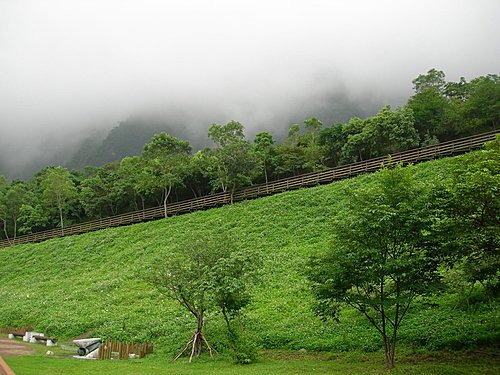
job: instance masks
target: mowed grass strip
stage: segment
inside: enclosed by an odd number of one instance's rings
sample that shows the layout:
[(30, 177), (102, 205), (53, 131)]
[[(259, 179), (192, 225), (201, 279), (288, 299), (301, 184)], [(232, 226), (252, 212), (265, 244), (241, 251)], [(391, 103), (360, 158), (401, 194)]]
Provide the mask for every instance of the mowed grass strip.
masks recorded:
[[(170, 358), (154, 355), (148, 358), (139, 360), (111, 361), (87, 361), (68, 358), (48, 357), (42, 354), (20, 357), (7, 357), (7, 362), (18, 375), (47, 375), (51, 374), (83, 375), (104, 374), (108, 375), (167, 374), (185, 375), (240, 374), (273, 374), (282, 375), (295, 374), (299, 375), (308, 374), (387, 374), (382, 357), (382, 353), (362, 353), (358, 352), (335, 354), (310, 353), (302, 354), (284, 351), (269, 351), (262, 354), (261, 359), (256, 363), (249, 365), (235, 365), (223, 358), (213, 359), (202, 359), (190, 364), (185, 360), (175, 362)], [(497, 374), (500, 369), (499, 364), (487, 356), (464, 352), (440, 352), (431, 354), (403, 354), (401, 362), (390, 374), (413, 374), (444, 375), (465, 374), (472, 375)]]

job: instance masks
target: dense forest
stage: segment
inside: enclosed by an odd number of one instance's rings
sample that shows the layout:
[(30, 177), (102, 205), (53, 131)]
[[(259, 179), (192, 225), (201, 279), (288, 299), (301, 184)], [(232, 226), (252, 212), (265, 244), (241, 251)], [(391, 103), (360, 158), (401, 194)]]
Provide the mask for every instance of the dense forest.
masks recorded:
[(144, 208), (162, 205), (219, 191), (230, 192), (245, 186), (380, 156), (421, 146), (433, 144), (497, 128), (500, 118), (500, 76), (493, 74), (479, 77), (467, 82), (463, 77), (457, 82), (446, 81), (443, 71), (432, 69), (413, 80), (414, 92), (405, 105), (394, 110), (388, 106), (381, 109), (375, 116), (363, 119), (355, 117), (344, 123), (325, 125), (320, 119), (313, 117), (300, 124), (292, 124), (286, 138), (279, 144), (270, 132), (260, 132), (251, 142), (245, 137), (243, 125), (235, 120), (225, 124), (212, 124), (207, 132), (214, 145), (193, 153), (190, 143), (165, 132), (157, 134), (145, 145), (141, 156), (125, 157), (119, 162), (109, 163), (99, 167), (85, 167), (80, 170), (68, 170), (60, 166), (50, 166), (41, 170), (29, 181), (8, 181), (0, 175), (0, 218), (2, 227), (0, 238), (11, 238), (24, 234)]

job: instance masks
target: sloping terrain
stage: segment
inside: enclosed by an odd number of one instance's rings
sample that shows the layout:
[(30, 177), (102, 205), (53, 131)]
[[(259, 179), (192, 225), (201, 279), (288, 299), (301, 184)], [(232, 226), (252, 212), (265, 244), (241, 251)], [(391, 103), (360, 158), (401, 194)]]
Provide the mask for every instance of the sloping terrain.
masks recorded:
[[(93, 335), (108, 336), (124, 340), (152, 340), (164, 351), (175, 352), (183, 345), (193, 329), (191, 316), (144, 281), (152, 264), (159, 261), (168, 261), (169, 252), (189, 232), (208, 235), (222, 232), (229, 233), (239, 247), (257, 249), (262, 256), (261, 284), (253, 290), (253, 300), (245, 312), (248, 331), (262, 347), (319, 350), (347, 350), (355, 348), (371, 351), (380, 348), (380, 340), (375, 331), (356, 312), (345, 310), (339, 323), (324, 323), (314, 315), (311, 305), (312, 300), (303, 269), (308, 256), (329, 246), (332, 220), (346, 198), (348, 191), (371, 181), (373, 176), (368, 175), (327, 185), (285, 193), (269, 197), (152, 222), (105, 230), (33, 244), (10, 247), (0, 251), (0, 326), (19, 326), (32, 325), (48, 335), (70, 338), (88, 332)], [(494, 343), (498, 338), (496, 327), (499, 311), (497, 303), (484, 301), (465, 308), (453, 293), (416, 303), (401, 329), (400, 342), (435, 349), (446, 347), (457, 348)], [(419, 178), (430, 183), (444, 179), (460, 161), (461, 156), (421, 164), (415, 167)], [(207, 318), (207, 335), (214, 343), (220, 342), (224, 331), (221, 319), (216, 315)]]

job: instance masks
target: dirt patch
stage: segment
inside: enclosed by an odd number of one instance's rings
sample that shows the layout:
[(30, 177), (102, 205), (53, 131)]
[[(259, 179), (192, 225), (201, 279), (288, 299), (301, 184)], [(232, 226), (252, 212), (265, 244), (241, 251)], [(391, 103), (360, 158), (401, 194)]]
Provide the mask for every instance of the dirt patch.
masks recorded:
[(7, 339), (0, 339), (0, 356), (12, 356), (25, 355), (29, 355), (34, 353), (33, 349), (27, 345), (21, 342)]

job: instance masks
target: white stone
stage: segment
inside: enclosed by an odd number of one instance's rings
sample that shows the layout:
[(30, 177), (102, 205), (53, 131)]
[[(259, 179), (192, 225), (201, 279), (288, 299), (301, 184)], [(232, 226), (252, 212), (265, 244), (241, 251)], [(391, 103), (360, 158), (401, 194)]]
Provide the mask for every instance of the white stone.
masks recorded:
[(54, 352), (53, 352), (49, 350), (49, 351), (46, 352), (46, 355), (54, 355)]
[(12, 334), (8, 334), (8, 338), (11, 339), (15, 339), (15, 336)]
[(47, 340), (46, 345), (48, 347), (58, 346), (57, 345), (57, 343), (56, 343), (51, 340)]
[(138, 355), (134, 353), (130, 353), (129, 356), (130, 359), (134, 359), (138, 358)]
[[(44, 334), (35, 332), (26, 332), (25, 336), (23, 337), (23, 341), (28, 342), (33, 342), (32, 339), (33, 336), (44, 336)], [(37, 340), (33, 341), (36, 342), (36, 341)]]
[(99, 348), (95, 350), (86, 355), (85, 358), (90, 359), (97, 359), (99, 351)]
[(31, 343), (37, 343), (38, 342), (37, 339), (36, 339), (33, 337), (31, 337), (29, 341)]

